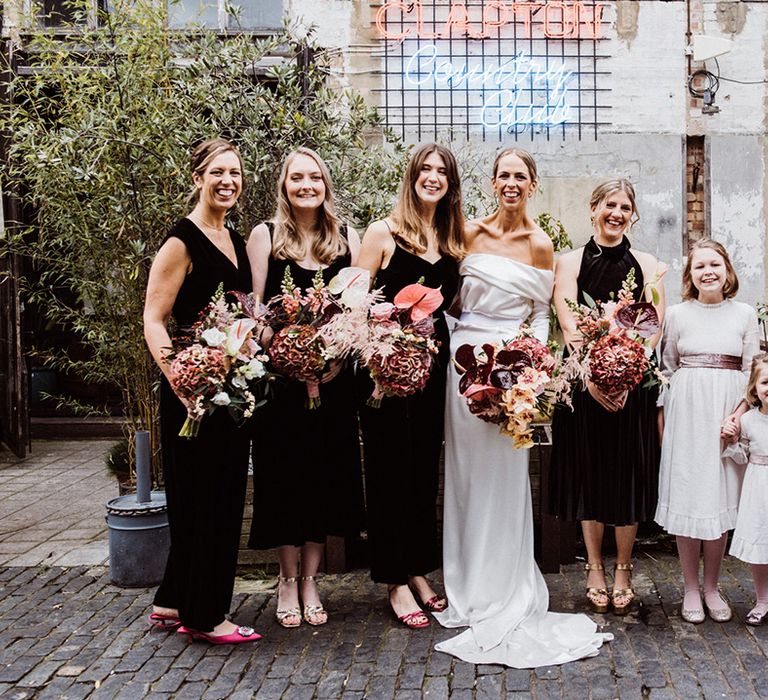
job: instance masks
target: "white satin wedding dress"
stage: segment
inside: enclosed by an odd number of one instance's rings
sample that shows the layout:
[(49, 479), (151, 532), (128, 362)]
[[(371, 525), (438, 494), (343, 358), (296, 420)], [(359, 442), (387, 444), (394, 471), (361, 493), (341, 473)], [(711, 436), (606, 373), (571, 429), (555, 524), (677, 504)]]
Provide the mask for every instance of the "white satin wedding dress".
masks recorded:
[[(548, 589), (534, 559), (532, 508), (528, 469), (529, 451), (514, 449), (512, 439), (499, 433), (499, 428), (470, 414), (464, 399), (458, 395), (458, 373), (449, 371), (446, 423), (444, 538), (444, 582), (450, 608), (435, 616), (444, 627), (469, 627), (457, 636), (438, 644), (435, 648), (472, 663), (497, 663), (520, 669), (560, 664), (597, 654), (602, 642), (611, 640), (613, 635), (596, 632), (596, 624), (584, 614), (548, 613)], [(546, 343), (553, 274), (504, 257), (490, 254), (469, 254), (461, 264), (462, 285), (461, 298), (463, 313), (451, 336), (451, 354), (463, 343), (500, 342), (515, 336), (521, 324), (527, 321), (537, 338)]]

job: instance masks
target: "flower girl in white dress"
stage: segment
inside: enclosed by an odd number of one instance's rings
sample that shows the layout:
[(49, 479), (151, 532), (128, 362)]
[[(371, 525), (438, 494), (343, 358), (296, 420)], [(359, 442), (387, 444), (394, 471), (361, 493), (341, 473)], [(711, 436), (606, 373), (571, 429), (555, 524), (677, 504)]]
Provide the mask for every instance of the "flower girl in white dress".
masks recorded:
[(747, 401), (752, 407), (741, 419), (741, 437), (738, 443), (729, 446), (723, 451), (724, 456), (730, 455), (736, 462), (748, 464), (744, 479), (736, 525), (729, 554), (751, 564), (756, 596), (756, 606), (747, 614), (746, 623), (755, 626), (762, 624), (768, 617), (768, 353), (754, 357), (747, 389)]
[[(752, 358), (759, 350), (757, 315), (754, 308), (733, 299), (738, 290), (738, 280), (726, 250), (717, 241), (706, 239), (693, 244), (683, 274), (683, 302), (667, 309), (661, 346), (662, 371), (671, 377), (663, 408), (664, 429), (660, 467), (658, 504), (654, 520), (676, 537), (685, 590), (681, 615), (686, 622), (699, 623), (705, 620), (705, 608), (713, 620), (723, 623), (731, 619), (732, 611), (718, 590), (718, 581), (728, 533), (735, 525), (744, 468), (729, 458), (721, 456), (720, 425), (742, 399)], [(703, 605), (699, 579), (699, 560), (703, 549)]]

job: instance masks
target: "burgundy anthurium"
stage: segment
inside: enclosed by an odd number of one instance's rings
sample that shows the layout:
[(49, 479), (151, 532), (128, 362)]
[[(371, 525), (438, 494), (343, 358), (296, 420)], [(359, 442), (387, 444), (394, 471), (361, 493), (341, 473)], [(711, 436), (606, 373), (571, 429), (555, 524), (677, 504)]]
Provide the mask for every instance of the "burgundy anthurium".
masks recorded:
[(477, 360), (475, 355), (473, 346), (469, 344), (463, 344), (456, 351), (454, 359), (457, 369), (460, 373), (472, 371), (477, 368)]
[(656, 334), (660, 327), (658, 314), (653, 304), (646, 302), (637, 302), (620, 308), (615, 317), (615, 323), (620, 328), (633, 331), (644, 338), (648, 338)]

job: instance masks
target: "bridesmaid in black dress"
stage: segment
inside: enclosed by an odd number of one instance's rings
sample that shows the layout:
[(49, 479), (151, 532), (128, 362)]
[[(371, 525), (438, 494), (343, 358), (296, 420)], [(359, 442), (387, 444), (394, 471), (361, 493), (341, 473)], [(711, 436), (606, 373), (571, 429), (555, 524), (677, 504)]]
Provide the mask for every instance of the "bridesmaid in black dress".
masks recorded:
[[(397, 618), (409, 627), (424, 627), (430, 623), (414, 597), (428, 610), (442, 611), (448, 603), (434, 591), (424, 575), (440, 566), (436, 527), (436, 506), (440, 457), (443, 435), (446, 375), (450, 362), (449, 333), (443, 312), (449, 307), (458, 289), (458, 263), (463, 251), (463, 222), (458, 168), (453, 153), (438, 144), (427, 144), (414, 151), (406, 169), (397, 204), (389, 218), (372, 223), (364, 236), (359, 265), (370, 270), (375, 287), (383, 287), (388, 302), (404, 287), (420, 281), (427, 286), (441, 289), (445, 301), (435, 313), (436, 336), (441, 346), (425, 390), (409, 397), (385, 397), (379, 408), (361, 407), (361, 423), (363, 431), (366, 496), (372, 580), (389, 585), (389, 601)], [(371, 393), (372, 385), (368, 379), (362, 394), (365, 400)]]
[[(326, 374), (320, 387), (321, 406), (311, 409), (306, 408), (307, 392), (305, 382), (287, 381), (277, 386), (274, 398), (255, 413), (253, 438), (254, 492), (260, 495), (258, 508), (254, 510), (249, 546), (254, 549), (278, 548), (280, 569), (276, 618), (283, 627), (298, 627), (303, 620), (312, 625), (324, 624), (328, 618), (318, 595), (315, 579), (328, 535), (346, 536), (361, 529), (362, 499), (360, 456), (354, 378), (351, 368), (336, 365)], [(289, 268), (295, 284), (302, 289), (311, 287), (318, 268), (327, 284), (342, 268), (355, 264), (360, 246), (359, 235), (336, 217), (330, 173), (318, 154), (307, 148), (300, 148), (286, 157), (278, 183), (277, 209), (273, 220), (254, 227), (247, 245), (255, 292), (266, 301), (280, 293), (284, 272)]]
[(164, 579), (156, 593), (150, 623), (183, 632), (216, 644), (248, 642), (260, 638), (251, 628), (237, 625), (224, 618), (231, 606), (246, 486), (249, 440), (248, 430), (239, 428), (224, 409), (202, 418), (198, 436), (192, 439), (177, 436), (187, 415), (186, 402), (175, 395), (168, 381), (170, 369), (164, 354), (171, 345), (167, 324), (172, 316), (178, 332), (193, 325), (221, 283), (225, 291), (251, 292), (251, 280), (244, 240), (225, 226), (225, 217), (241, 194), (243, 166), (238, 150), (225, 139), (212, 139), (199, 145), (192, 154), (191, 166), (195, 189), (192, 195), (194, 209), (172, 229), (161, 246), (150, 270), (144, 313), (145, 335), (150, 351), (163, 373), (160, 406), (163, 463), (171, 539), (171, 546)]
[[(616, 614), (626, 613), (635, 597), (631, 582), (631, 556), (639, 522), (652, 519), (655, 511), (658, 485), (659, 443), (656, 402), (658, 390), (639, 387), (628, 393), (609, 396), (589, 381), (585, 391), (576, 391), (573, 396), (573, 412), (566, 408), (556, 409), (552, 420), (553, 434), (549, 506), (552, 513), (565, 519), (581, 521), (588, 558), (587, 599), (594, 612), (606, 612), (611, 603)], [(574, 316), (565, 301), (573, 298), (584, 305), (586, 294), (605, 303), (617, 295), (630, 270), (635, 270), (635, 299), (652, 301), (652, 285), (659, 291), (658, 314), (663, 317), (664, 295), (660, 280), (665, 268), (653, 255), (631, 249), (626, 233), (637, 218), (634, 187), (626, 179), (608, 180), (595, 189), (590, 200), (594, 235), (585, 246), (561, 256), (556, 264), (554, 300), (566, 345), (572, 347), (578, 340)], [(606, 523), (614, 526), (617, 552), (612, 595), (608, 595), (602, 558), (602, 542)], [(654, 348), (660, 337), (659, 333), (650, 340)]]

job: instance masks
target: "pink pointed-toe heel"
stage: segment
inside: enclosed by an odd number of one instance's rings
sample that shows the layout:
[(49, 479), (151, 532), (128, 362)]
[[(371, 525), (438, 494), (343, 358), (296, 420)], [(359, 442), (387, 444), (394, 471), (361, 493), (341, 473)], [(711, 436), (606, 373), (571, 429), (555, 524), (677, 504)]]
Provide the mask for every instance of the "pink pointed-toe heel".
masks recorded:
[(179, 618), (175, 616), (157, 612), (153, 612), (148, 616), (148, 620), (151, 625), (159, 629), (171, 631), (176, 629), (182, 625)]
[(253, 628), (246, 626), (240, 626), (232, 633), (225, 635), (215, 635), (180, 626), (177, 631), (179, 634), (186, 634), (195, 639), (201, 639), (215, 645), (230, 644), (237, 644), (255, 641), (261, 638), (261, 635), (255, 632)]

